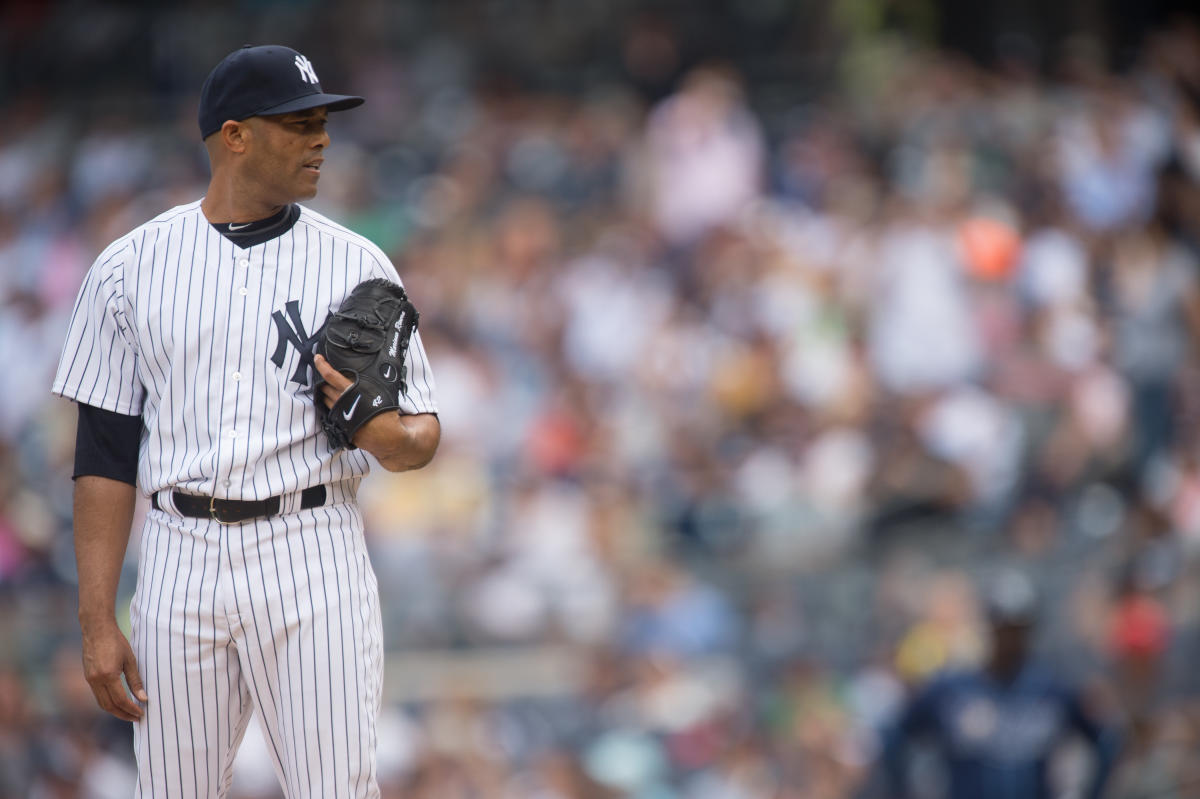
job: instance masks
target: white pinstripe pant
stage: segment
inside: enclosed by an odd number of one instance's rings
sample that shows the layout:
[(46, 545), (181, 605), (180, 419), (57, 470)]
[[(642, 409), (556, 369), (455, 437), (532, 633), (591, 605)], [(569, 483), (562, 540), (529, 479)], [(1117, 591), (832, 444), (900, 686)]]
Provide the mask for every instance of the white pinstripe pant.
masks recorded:
[(131, 605), (132, 643), (149, 698), (144, 718), (133, 726), (141, 799), (226, 797), (230, 791), (233, 759), (253, 709), (258, 711), (276, 771), (288, 799), (378, 798), (375, 770), (375, 727), (381, 704), (382, 635), (377, 582), (366, 551), (361, 514), (354, 503), (341, 503), (226, 527), (208, 520), (179, 517), (168, 511), (150, 511), (143, 529), (137, 588)]

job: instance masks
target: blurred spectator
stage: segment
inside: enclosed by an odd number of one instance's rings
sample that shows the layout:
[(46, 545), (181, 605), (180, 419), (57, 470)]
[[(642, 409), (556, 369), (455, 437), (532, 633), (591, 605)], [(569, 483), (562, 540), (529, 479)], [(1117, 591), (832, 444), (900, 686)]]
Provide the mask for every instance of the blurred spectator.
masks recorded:
[(1200, 340), (1200, 284), (1197, 273), (1199, 266), (1195, 257), (1170, 239), (1159, 226), (1124, 233), (1115, 240), (1112, 267), (1115, 362), (1132, 385), (1134, 417), (1137, 431), (1135, 463), (1143, 467), (1151, 457), (1162, 453), (1174, 436), (1176, 414), (1174, 376), (1179, 365), (1196, 357), (1195, 341)]
[(661, 561), (644, 566), (636, 575), (628, 587), (625, 623), (621, 638), (625, 649), (631, 653), (688, 658), (731, 652), (737, 646), (740, 632), (738, 619), (725, 598), (713, 587), (702, 584), (670, 562)]
[(694, 243), (714, 227), (734, 222), (738, 214), (758, 196), (763, 180), (764, 153), (758, 122), (743, 102), (741, 87), (735, 73), (727, 69), (711, 66), (696, 69), (687, 76), (679, 92), (661, 102), (649, 115), (646, 136), (645, 164), (648, 174), (651, 214), (662, 236), (673, 246), (686, 246)]

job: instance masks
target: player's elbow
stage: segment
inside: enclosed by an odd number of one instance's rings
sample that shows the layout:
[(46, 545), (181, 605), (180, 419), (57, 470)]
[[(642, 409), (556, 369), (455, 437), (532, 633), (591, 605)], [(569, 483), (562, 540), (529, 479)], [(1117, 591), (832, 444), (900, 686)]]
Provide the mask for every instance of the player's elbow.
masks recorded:
[(380, 458), (379, 463), (385, 470), (396, 473), (420, 469), (432, 461), (436, 449), (436, 445), (433, 450), (416, 453), (411, 452), (390, 457)]
[(430, 414), (420, 414), (412, 416), (402, 417), (402, 424), (406, 432), (405, 445), (395, 452), (386, 457), (379, 459), (381, 466), (392, 473), (420, 469), (431, 462), (440, 444), (440, 424), (436, 415)]

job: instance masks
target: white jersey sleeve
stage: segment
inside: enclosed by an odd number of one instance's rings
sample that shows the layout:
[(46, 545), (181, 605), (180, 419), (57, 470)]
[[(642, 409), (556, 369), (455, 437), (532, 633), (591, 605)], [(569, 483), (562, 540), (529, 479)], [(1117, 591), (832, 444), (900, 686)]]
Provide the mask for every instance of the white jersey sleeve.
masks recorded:
[(400, 397), (401, 409), (405, 414), (430, 413), (438, 413), (438, 408), (435, 397), (435, 386), (433, 377), (420, 335), (419, 330), (414, 332), (407, 355), (407, 385), (405, 393)]
[(145, 391), (137, 375), (138, 348), (128, 318), (129, 312), (124, 283), (125, 267), (131, 256), (133, 245), (131, 238), (127, 237), (115, 242), (99, 256), (89, 271), (76, 301), (52, 390), (54, 394), (120, 414), (137, 415), (141, 414)]
[[(406, 414), (437, 413), (436, 390), (433, 376), (418, 327), (412, 336), (406, 358), (406, 390), (400, 397), (401, 412)], [(403, 284), (390, 260), (377, 248), (373, 247), (374, 267), (371, 277), (383, 278), (398, 284)], [(414, 299), (419, 314), (421, 308)]]

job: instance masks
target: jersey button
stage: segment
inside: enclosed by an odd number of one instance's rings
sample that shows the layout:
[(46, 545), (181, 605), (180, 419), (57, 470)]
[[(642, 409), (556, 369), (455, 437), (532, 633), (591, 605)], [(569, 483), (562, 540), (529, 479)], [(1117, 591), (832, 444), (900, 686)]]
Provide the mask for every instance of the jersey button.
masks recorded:
[(238, 436), (238, 432), (235, 430), (232, 430), (228, 431), (228, 437), (232, 439), (236, 439)]
[(238, 260), (238, 266), (245, 268), (249, 266), (249, 262), (248, 259), (243, 258)]
[(231, 376), (234, 381), (240, 381), (241, 377), (242, 377), (240, 372), (234, 372)]
[(246, 296), (248, 293), (248, 288), (244, 287), (240, 287), (238, 294), (242, 296)]

